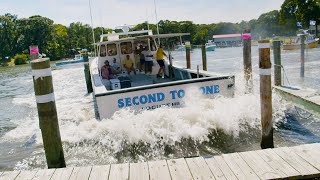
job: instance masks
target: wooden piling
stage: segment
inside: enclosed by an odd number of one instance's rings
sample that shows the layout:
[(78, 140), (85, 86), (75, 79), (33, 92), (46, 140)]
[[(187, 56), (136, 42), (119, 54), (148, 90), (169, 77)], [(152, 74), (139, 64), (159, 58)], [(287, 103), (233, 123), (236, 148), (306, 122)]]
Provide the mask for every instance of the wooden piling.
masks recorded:
[(33, 60), (40, 58), (39, 57), (39, 50), (37, 45), (32, 45), (30, 46), (29, 47), (30, 55), (30, 59)]
[(201, 77), (200, 76), (199, 69), (199, 65), (197, 65), (197, 78)]
[(306, 36), (305, 34), (301, 34), (300, 36), (301, 42), (301, 66), (300, 73), (300, 77), (304, 77), (304, 73), (305, 67), (304, 69), (305, 55), (305, 42)]
[(202, 58), (203, 70), (206, 71), (207, 71), (207, 62), (206, 49), (205, 45), (203, 45), (201, 46), (202, 52)]
[(191, 68), (191, 64), (190, 57), (191, 46), (190, 42), (186, 42), (185, 44), (186, 52), (186, 59), (187, 69), (190, 69)]
[(246, 93), (252, 93), (253, 91), (252, 73), (251, 53), (251, 37), (250, 30), (246, 30), (244, 34), (242, 35), (243, 43), (243, 55), (244, 75), (246, 86)]
[(259, 44), (259, 60), (260, 82), (260, 87), (261, 119), (262, 131), (261, 148), (264, 149), (268, 148), (272, 148), (274, 147), (273, 138), (273, 134), (272, 113), (272, 100), (271, 79), (271, 72), (270, 51), (270, 44), (269, 40), (262, 40), (258, 42)]
[(42, 135), (44, 148), (47, 162), (48, 168), (59, 168), (66, 167), (60, 134), (59, 128), (56, 108), (54, 94), (50, 64), (49, 58), (44, 58), (42, 59), (37, 59), (32, 61), (31, 63), (35, 94), (37, 103), (38, 114), (39, 118), (39, 123)]
[(280, 86), (282, 85), (281, 83), (282, 81), (281, 76), (282, 78), (281, 71), (281, 42), (278, 40), (274, 40), (273, 43), (273, 47), (274, 63), (274, 80), (275, 86)]
[(86, 83), (87, 88), (87, 92), (89, 93), (93, 92), (93, 90), (91, 78), (89, 64), (89, 60), (88, 55), (83, 55), (82, 58), (83, 56), (84, 64), (84, 71)]

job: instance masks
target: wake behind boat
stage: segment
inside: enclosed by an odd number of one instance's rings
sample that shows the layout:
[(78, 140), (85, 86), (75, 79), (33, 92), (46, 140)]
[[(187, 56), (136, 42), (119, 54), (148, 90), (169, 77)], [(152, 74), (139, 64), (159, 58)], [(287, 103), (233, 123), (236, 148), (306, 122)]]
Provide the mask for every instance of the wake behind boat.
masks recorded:
[[(234, 94), (234, 85), (235, 81), (234, 76), (221, 76), (215, 75), (209, 72), (197, 72), (192, 70), (169, 65), (165, 60), (166, 78), (157, 77), (157, 73), (160, 67), (156, 61), (154, 56), (158, 47), (156, 43), (156, 38), (164, 38), (177, 37), (187, 35), (182, 33), (174, 34), (167, 34), (153, 35), (151, 30), (133, 31), (124, 30), (124, 32), (101, 35), (101, 41), (96, 44), (98, 48), (98, 57), (90, 60), (90, 67), (93, 90), (94, 95), (98, 109), (100, 119), (109, 118), (118, 110), (125, 108), (129, 108), (136, 111), (145, 110), (151, 110), (165, 106), (174, 107), (179, 107), (184, 105), (185, 96), (194, 95), (202, 95), (208, 98), (213, 98), (219, 96), (232, 97)], [(151, 50), (152, 62), (152, 71), (149, 75), (142, 71), (138, 71), (134, 74), (128, 74), (125, 70), (124, 63), (126, 58), (132, 59), (134, 68), (137, 69), (140, 65), (140, 55), (142, 45)], [(102, 69), (107, 59), (111, 66), (115, 64), (120, 64), (120, 72), (113, 74), (113, 78), (105, 79), (102, 76)], [(168, 76), (170, 75), (169, 70), (172, 74), (170, 79)]]

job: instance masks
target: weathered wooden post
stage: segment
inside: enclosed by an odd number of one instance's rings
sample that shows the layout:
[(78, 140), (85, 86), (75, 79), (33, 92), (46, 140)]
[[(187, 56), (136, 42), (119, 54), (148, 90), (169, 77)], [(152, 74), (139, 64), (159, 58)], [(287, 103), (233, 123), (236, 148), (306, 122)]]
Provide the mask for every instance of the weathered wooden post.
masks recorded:
[(305, 68), (304, 70), (305, 55), (305, 40), (306, 36), (305, 34), (301, 34), (300, 36), (301, 44), (301, 64), (300, 77), (304, 77), (304, 72)]
[(197, 78), (201, 77), (200, 76), (199, 69), (199, 65), (197, 65)]
[(48, 58), (41, 59), (37, 59), (32, 61), (31, 63), (35, 94), (36, 98), (39, 119), (39, 123), (42, 135), (44, 148), (47, 162), (48, 168), (59, 168), (66, 167), (60, 134), (59, 128), (56, 108), (55, 101), (51, 70), (50, 66), (50, 62)]
[(246, 30), (244, 34), (242, 35), (243, 43), (243, 55), (244, 75), (246, 86), (246, 93), (252, 93), (253, 91), (252, 73), (251, 53), (251, 37), (250, 30)]
[(89, 63), (89, 59), (87, 54), (85, 54), (81, 57), (83, 57), (84, 63), (84, 71), (86, 83), (87, 88), (87, 92), (89, 93), (93, 92), (91, 77), (90, 72)]
[(261, 119), (262, 131), (261, 148), (264, 149), (268, 148), (272, 148), (274, 147), (273, 138), (273, 133), (272, 112), (272, 101), (271, 80), (271, 72), (270, 51), (270, 44), (269, 40), (262, 40), (258, 42), (259, 44), (259, 63), (260, 83), (260, 87)]
[(273, 43), (273, 47), (274, 63), (274, 80), (275, 86), (279, 86), (283, 85), (280, 83), (282, 82), (281, 77), (281, 66), (282, 68), (281, 61), (281, 42), (278, 40), (274, 40)]
[(190, 69), (191, 68), (191, 64), (190, 57), (191, 46), (190, 42), (186, 42), (185, 44), (186, 52), (186, 59), (187, 69)]
[(33, 60), (40, 58), (39, 57), (39, 50), (37, 45), (31, 45), (30, 47), (29, 45), (30, 55), (30, 59)]
[(207, 62), (206, 49), (205, 45), (203, 45), (201, 46), (202, 52), (202, 58), (203, 70), (206, 71), (207, 71)]

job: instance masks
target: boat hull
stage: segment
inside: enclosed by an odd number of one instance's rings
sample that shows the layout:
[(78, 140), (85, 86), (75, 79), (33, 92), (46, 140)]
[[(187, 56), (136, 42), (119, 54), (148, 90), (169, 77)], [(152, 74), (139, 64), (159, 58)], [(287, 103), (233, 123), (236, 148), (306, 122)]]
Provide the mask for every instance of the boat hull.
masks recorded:
[(215, 46), (207, 46), (206, 49), (206, 51), (215, 51)]
[[(291, 50), (300, 49), (300, 46), (302, 45), (298, 44), (284, 44), (283, 46), (283, 50)], [(318, 41), (313, 41), (315, 42), (309, 43), (307, 44), (305, 48), (317, 48), (318, 46)]]
[(129, 108), (131, 110), (138, 112), (142, 110), (153, 110), (164, 106), (171, 107), (180, 107), (185, 105), (187, 97), (195, 96), (201, 100), (201, 98), (214, 98), (218, 96), (230, 97), (234, 97), (235, 80), (234, 76), (214, 76), (207, 72), (203, 72), (199, 74), (201, 78), (191, 78), (193, 77), (197, 77), (197, 72), (192, 70), (175, 67), (173, 71), (177, 80), (173, 81), (127, 88), (124, 89), (108, 90), (107, 91), (99, 75), (99, 73), (96, 67), (96, 62), (92, 61), (90, 64), (91, 75), (94, 94), (100, 119), (106, 119), (111, 117), (116, 111)]

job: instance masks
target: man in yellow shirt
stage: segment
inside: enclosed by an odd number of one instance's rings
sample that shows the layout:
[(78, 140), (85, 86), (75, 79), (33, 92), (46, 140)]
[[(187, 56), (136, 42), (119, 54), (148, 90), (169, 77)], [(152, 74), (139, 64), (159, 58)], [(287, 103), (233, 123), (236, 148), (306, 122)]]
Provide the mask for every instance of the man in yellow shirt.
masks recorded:
[(157, 56), (157, 61), (160, 67), (160, 68), (158, 72), (157, 77), (163, 77), (165, 75), (164, 60), (164, 56), (167, 57), (166, 53), (164, 52), (162, 44), (160, 44), (159, 48), (157, 49), (156, 58)]
[(135, 75), (136, 73), (136, 72), (133, 66), (134, 65), (132, 60), (128, 54), (126, 57), (126, 60), (124, 61), (124, 65), (123, 63), (125, 69), (127, 70), (128, 74), (129, 76), (130, 74), (130, 72), (133, 71)]

